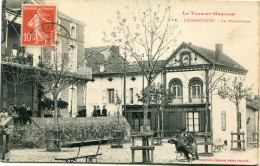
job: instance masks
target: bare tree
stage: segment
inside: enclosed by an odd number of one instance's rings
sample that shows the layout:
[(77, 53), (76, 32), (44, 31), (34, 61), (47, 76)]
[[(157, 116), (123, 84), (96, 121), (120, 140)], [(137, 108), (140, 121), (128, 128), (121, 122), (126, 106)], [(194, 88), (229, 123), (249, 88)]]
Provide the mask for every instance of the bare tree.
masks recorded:
[[(236, 76), (229, 85), (228, 82), (226, 85), (219, 89), (218, 94), (219, 96), (220, 94), (221, 98), (227, 98), (232, 102), (234, 103), (236, 107), (237, 125), (237, 132), (238, 134), (240, 133), (241, 119), (240, 115), (239, 106), (240, 103), (243, 98), (246, 98), (252, 95), (252, 86), (248, 88), (247, 87), (243, 87), (244, 85), (245, 77), (244, 79), (240, 78), (239, 81)], [(241, 144), (242, 143), (238, 142), (238, 148), (241, 148)], [(237, 135), (237, 139), (240, 140), (240, 136), (241, 135)]]
[(44, 93), (47, 94), (49, 93), (52, 94), (54, 103), (55, 118), (57, 118), (58, 112), (58, 96), (61, 91), (66, 87), (70, 85), (83, 83), (86, 83), (82, 80), (78, 79), (75, 77), (75, 73), (70, 72), (72, 68), (70, 64), (70, 60), (69, 56), (67, 52), (62, 54), (58, 49), (58, 48), (53, 49), (55, 50), (50, 50), (46, 48), (43, 48), (42, 55), (42, 56), (38, 65), (39, 67), (38, 69), (33, 71), (33, 75), (35, 79), (36, 82), (44, 87)]
[(30, 77), (29, 70), (30, 66), (23, 64), (19, 64), (11, 62), (11, 63), (6, 64), (2, 64), (1, 75), (1, 79), (10, 85), (14, 87), (14, 103), (17, 103), (17, 92), (20, 86), (31, 81), (29, 75)]
[[(152, 6), (150, 0), (145, 0), (144, 5), (140, 5), (138, 1), (135, 8), (132, 11), (129, 6), (126, 6), (126, 16), (121, 11), (117, 11), (117, 17), (115, 22), (109, 21), (117, 25), (109, 36), (104, 31), (104, 37), (103, 41), (111, 43), (113, 45), (118, 45), (120, 48), (125, 50), (125, 53), (135, 60), (138, 64), (143, 72), (147, 82), (146, 88), (150, 89), (153, 82), (157, 76), (163, 69), (163, 65), (160, 60), (175, 44), (178, 36), (181, 32), (175, 22), (168, 21), (173, 17), (171, 10), (171, 8), (168, 3), (163, 7), (159, 4), (156, 6)], [(147, 131), (147, 116), (149, 102), (146, 102), (144, 109), (144, 131)], [(147, 90), (146, 101), (149, 101), (150, 97), (150, 90)]]

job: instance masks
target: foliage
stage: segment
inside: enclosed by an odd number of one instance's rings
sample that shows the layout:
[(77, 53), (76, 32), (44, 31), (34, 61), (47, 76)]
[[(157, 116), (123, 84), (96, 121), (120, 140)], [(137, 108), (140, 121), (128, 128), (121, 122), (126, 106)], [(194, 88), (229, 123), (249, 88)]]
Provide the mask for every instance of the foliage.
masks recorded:
[(150, 88), (147, 88), (147, 87), (143, 90), (140, 91), (140, 94), (137, 93), (136, 96), (138, 97), (138, 101), (145, 103), (147, 103), (147, 99), (146, 94), (150, 93), (149, 104), (155, 105), (156, 107), (161, 106), (163, 106), (167, 104), (172, 101), (173, 97), (173, 95), (170, 89), (165, 90), (167, 89), (160, 83), (156, 83), (158, 84), (153, 83)]
[(243, 81), (244, 83), (245, 79), (246, 78), (238, 80), (236, 77), (231, 83), (228, 87), (227, 83), (226, 85), (219, 89), (218, 94), (222, 99), (228, 98), (229, 100), (237, 105), (240, 103), (241, 99), (246, 98), (252, 95), (252, 86), (248, 88), (246, 87), (242, 87), (244, 86)]
[[(52, 99), (48, 98), (44, 98), (42, 102), (41, 100), (39, 104), (40, 106), (40, 107), (44, 108), (53, 109), (54, 103), (54, 101)], [(68, 102), (67, 102), (63, 100), (59, 99), (58, 102), (58, 108), (63, 109), (68, 107)]]

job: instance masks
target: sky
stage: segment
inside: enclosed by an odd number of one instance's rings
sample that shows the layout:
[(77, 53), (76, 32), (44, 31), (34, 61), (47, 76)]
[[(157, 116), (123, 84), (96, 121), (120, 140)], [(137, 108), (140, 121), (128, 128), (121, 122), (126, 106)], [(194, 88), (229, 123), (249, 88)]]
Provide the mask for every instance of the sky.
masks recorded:
[[(215, 44), (218, 43), (223, 44), (223, 52), (239, 63), (249, 71), (247, 75), (247, 84), (249, 85), (254, 84), (254, 93), (257, 93), (258, 72), (259, 68), (259, 33), (259, 16), (260, 2), (224, 2), (188, 1), (190, 0), (182, 1), (170, 0), (169, 4), (172, 8), (173, 14), (173, 18), (178, 20), (177, 25), (182, 32), (177, 39), (177, 46), (171, 49), (176, 49), (183, 41), (211, 49), (215, 49)], [(84, 38), (85, 36), (85, 47), (94, 47), (108, 45), (107, 43), (102, 42), (103, 35), (102, 31), (110, 32), (113, 27), (108, 20), (116, 21), (116, 12), (119, 10), (125, 12), (126, 11), (125, 7), (129, 6), (136, 9), (136, 0), (108, 0), (104, 1), (100, 0), (63, 0), (61, 1), (55, 1), (59, 10), (68, 15), (85, 23), (86, 23)], [(234, 13), (234, 16), (203, 15), (194, 15), (195, 11), (197, 13), (212, 13), (216, 12), (221, 13)], [(187, 22), (188, 19), (214, 19), (215, 23), (209, 22)], [(151, 4), (155, 5), (160, 4), (162, 5), (166, 2), (162, 0), (152, 1)], [(245, 21), (243, 22), (228, 22), (230, 20)], [(130, 12), (126, 17), (132, 17)], [(225, 20), (226, 22), (221, 22), (221, 20)], [(171, 55), (166, 55), (167, 57)]]

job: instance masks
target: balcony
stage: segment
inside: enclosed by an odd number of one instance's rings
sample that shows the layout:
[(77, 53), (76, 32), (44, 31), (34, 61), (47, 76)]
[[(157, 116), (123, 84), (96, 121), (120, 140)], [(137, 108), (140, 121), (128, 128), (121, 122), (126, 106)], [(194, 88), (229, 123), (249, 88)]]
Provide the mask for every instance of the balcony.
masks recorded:
[(5, 62), (14, 63), (20, 64), (28, 66), (32, 66), (33, 64), (33, 55), (29, 54), (24, 54), (20, 53), (20, 54), (16, 56), (8, 55), (3, 55), (2, 53), (1, 60), (1, 61)]
[(191, 95), (189, 97), (189, 103), (200, 104), (202, 104), (204, 101), (204, 96), (202, 95), (197, 96)]
[(182, 104), (183, 102), (183, 96), (177, 96), (176, 98), (172, 99), (171, 104)]

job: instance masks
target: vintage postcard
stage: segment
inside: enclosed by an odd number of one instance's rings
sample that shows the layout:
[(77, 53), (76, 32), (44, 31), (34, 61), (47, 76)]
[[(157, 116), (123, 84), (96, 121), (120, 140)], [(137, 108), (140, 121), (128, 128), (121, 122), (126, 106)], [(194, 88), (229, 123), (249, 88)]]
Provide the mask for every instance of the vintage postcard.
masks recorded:
[(169, 0), (11, 0), (1, 0), (1, 52), (0, 155), (2, 164), (24, 163), (67, 163), (130, 164), (185, 165), (192, 164), (255, 165), (259, 163), (259, 47), (260, 3), (255, 1), (191, 1)]

